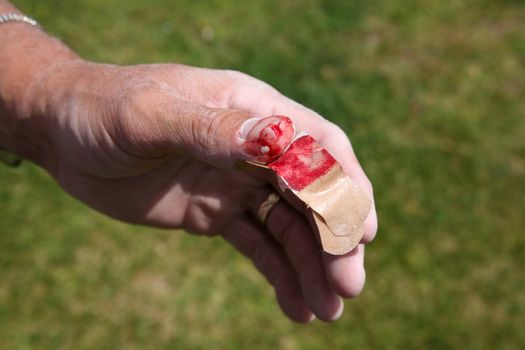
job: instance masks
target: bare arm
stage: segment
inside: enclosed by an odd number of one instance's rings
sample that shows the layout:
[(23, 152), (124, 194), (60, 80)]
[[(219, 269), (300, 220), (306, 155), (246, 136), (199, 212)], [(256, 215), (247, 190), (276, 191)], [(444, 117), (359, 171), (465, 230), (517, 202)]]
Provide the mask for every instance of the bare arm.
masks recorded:
[[(62, 61), (78, 58), (78, 56), (62, 43), (40, 29), (24, 23), (11, 23), (0, 24), (0, 41), (2, 45), (0, 52), (0, 147), (39, 163), (42, 163), (42, 149), (47, 142), (42, 121), (30, 110), (35, 104), (35, 100), (29, 101), (29, 97), (33, 99), (37, 96), (31, 96), (32, 88), (42, 75), (55, 64)], [(0, 0), (0, 13), (21, 13), (15, 7), (5, 0)]]

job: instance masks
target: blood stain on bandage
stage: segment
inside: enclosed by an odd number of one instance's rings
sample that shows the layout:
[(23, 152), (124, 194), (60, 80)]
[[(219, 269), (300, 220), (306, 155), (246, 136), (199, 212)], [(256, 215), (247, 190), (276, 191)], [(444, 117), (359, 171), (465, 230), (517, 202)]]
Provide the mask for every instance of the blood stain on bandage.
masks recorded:
[(331, 168), (337, 164), (336, 160), (310, 136), (306, 135), (295, 140), (285, 152), (275, 161), (268, 165), (272, 170), (285, 180), (288, 185), (292, 190), (299, 191), (327, 173)]

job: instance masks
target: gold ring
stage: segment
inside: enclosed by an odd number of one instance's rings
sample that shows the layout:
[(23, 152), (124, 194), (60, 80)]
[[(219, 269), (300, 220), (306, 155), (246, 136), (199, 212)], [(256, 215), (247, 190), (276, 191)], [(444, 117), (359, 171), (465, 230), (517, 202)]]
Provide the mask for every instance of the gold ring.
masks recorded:
[(276, 193), (275, 192), (271, 192), (268, 196), (261, 204), (258, 209), (257, 214), (257, 219), (263, 224), (265, 224), (270, 212), (277, 204), (280, 200), (280, 196)]

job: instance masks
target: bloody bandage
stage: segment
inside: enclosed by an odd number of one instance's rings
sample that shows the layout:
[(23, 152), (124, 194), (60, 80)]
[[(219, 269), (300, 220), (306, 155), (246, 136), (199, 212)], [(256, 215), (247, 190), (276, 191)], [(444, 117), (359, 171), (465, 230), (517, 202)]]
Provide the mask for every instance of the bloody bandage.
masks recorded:
[(364, 233), (364, 222), (371, 208), (371, 200), (361, 188), (349, 177), (344, 173), (339, 163), (309, 135), (298, 137), (279, 158), (267, 165), (278, 177), (280, 181), (310, 208), (310, 220), (317, 229), (318, 238), (325, 252), (335, 255), (342, 255), (354, 249), (360, 241)]

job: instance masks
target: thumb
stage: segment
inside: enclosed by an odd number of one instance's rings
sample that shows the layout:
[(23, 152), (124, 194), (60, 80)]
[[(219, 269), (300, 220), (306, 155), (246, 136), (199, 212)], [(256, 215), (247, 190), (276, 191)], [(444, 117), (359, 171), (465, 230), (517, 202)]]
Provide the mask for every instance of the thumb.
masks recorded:
[(286, 116), (255, 117), (243, 111), (223, 109), (207, 109), (181, 120), (184, 131), (179, 135), (178, 140), (185, 150), (203, 161), (222, 167), (232, 166), (237, 160), (248, 160), (266, 164), (279, 157), (292, 141), (295, 133), (293, 122)]

